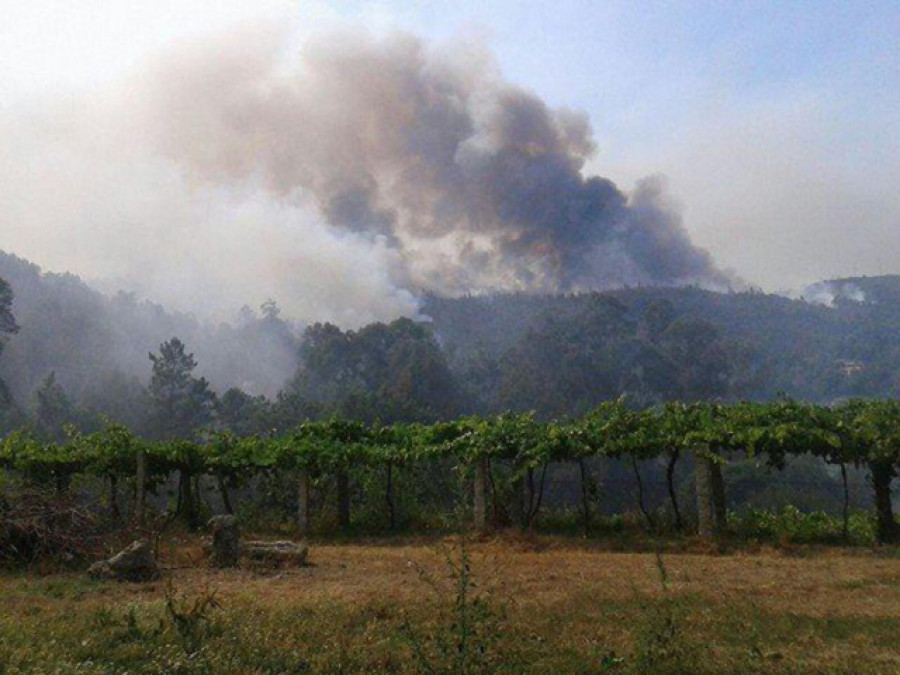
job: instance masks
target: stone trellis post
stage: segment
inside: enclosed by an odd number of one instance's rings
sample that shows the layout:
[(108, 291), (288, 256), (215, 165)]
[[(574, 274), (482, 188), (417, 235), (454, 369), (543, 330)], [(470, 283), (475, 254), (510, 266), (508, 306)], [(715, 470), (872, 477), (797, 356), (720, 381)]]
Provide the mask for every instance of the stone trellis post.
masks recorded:
[(720, 464), (709, 459), (695, 455), (695, 485), (697, 501), (698, 521), (698, 532), (701, 537), (712, 538), (719, 536), (725, 532), (727, 525), (727, 517), (724, 481)]
[(137, 523), (141, 523), (144, 521), (146, 508), (146, 481), (147, 467), (146, 454), (142, 451), (138, 451), (136, 461), (136, 476), (134, 517)]
[(477, 530), (484, 532), (487, 528), (488, 461), (486, 457), (481, 457), (476, 460), (475, 471), (474, 494), (474, 525)]
[(301, 471), (298, 478), (297, 526), (300, 536), (307, 536), (310, 528), (310, 477), (308, 471)]

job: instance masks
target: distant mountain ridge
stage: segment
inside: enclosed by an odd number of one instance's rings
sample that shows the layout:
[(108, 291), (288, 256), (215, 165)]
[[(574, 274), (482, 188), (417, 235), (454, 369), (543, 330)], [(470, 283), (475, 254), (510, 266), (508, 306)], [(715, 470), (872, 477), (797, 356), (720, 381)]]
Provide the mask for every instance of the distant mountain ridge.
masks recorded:
[[(900, 387), (900, 275), (827, 280), (810, 286), (799, 300), (758, 291), (719, 293), (692, 287), (650, 287), (571, 295), (504, 294), (450, 298), (426, 296), (421, 312), (428, 317), (454, 374), (462, 380), (495, 377), (497, 364), (514, 354), (522, 354), (523, 341), (551, 319), (575, 345), (579, 340), (579, 323), (600, 299), (621, 305), (621, 320), (637, 325), (650, 307), (667, 302), (675, 315), (710, 322), (727, 341), (735, 374), (731, 397), (765, 399), (782, 394), (822, 402), (850, 396), (899, 396)], [(105, 297), (74, 275), (47, 273), (22, 258), (0, 251), (0, 278), (7, 279), (16, 295), (14, 312), (22, 331), (11, 338), (0, 362), (0, 377), (7, 382), (16, 401), (27, 403), (42, 380), (53, 371), (66, 390), (79, 397), (115, 374), (147, 380), (149, 373), (148, 353), (173, 336), (182, 338), (200, 362), (199, 370), (220, 393), (235, 385), (251, 393), (275, 395), (298, 368), (301, 328), (281, 319), (274, 310), (263, 316), (245, 309), (233, 325), (210, 325), (124, 293)], [(591, 315), (590, 321), (607, 321), (602, 313)]]
[(866, 276), (837, 278), (818, 282), (807, 287), (802, 293), (802, 297), (812, 302), (821, 301), (831, 304), (837, 300), (893, 305), (900, 308), (900, 275), (883, 275), (871, 277)]

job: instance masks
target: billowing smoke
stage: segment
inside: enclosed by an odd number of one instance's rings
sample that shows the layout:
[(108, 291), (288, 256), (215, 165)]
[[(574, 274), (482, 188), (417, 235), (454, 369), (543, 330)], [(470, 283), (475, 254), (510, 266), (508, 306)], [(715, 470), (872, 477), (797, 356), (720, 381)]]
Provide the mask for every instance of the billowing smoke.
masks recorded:
[(332, 228), (387, 248), (390, 279), (400, 288), (448, 293), (475, 292), (492, 289), (561, 291), (644, 283), (726, 285), (728, 281), (705, 252), (692, 244), (677, 210), (668, 204), (660, 178), (645, 179), (630, 196), (605, 178), (583, 176), (584, 165), (596, 150), (586, 114), (552, 109), (534, 94), (503, 81), (482, 49), (471, 45), (434, 48), (407, 34), (378, 39), (358, 33), (335, 34), (295, 49), (273, 29), (247, 31), (172, 52), (148, 67), (133, 100), (132, 121), (156, 148), (200, 184), (263, 191), (288, 205), (313, 206)]
[(535, 95), (503, 81), (485, 48), (468, 41), (431, 46), (405, 34), (376, 37), (348, 31), (298, 45), (293, 34), (268, 25), (256, 26), (173, 46), (135, 67), (122, 80), (88, 91), (58, 93), (0, 109), (0, 166), (6, 168), (0, 190), (0, 248), (27, 257), (48, 270), (75, 272), (110, 294), (121, 289), (202, 318), (231, 321), (239, 308), (275, 298), (289, 318), (302, 321), (329, 320), (346, 327), (418, 314), (424, 290), (448, 295), (495, 290), (581, 290), (629, 284), (728, 284), (706, 253), (693, 245), (659, 178), (645, 179), (628, 195), (607, 179), (585, 176), (585, 165), (596, 150), (586, 115), (550, 108)]

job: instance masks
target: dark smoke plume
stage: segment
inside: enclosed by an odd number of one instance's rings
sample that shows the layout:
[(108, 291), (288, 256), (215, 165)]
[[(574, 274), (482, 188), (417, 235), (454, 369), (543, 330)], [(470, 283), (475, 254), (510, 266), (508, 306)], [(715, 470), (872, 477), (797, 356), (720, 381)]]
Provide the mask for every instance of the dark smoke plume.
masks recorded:
[(393, 280), (399, 286), (453, 294), (493, 289), (567, 291), (631, 284), (700, 284), (723, 287), (729, 281), (706, 252), (693, 245), (676, 210), (667, 205), (660, 179), (647, 179), (629, 196), (606, 178), (583, 176), (585, 165), (596, 149), (586, 114), (551, 109), (534, 94), (504, 82), (482, 50), (469, 44), (439, 51), (406, 34), (377, 39), (352, 32), (309, 43), (297, 55), (272, 30), (252, 31), (182, 50), (153, 65), (139, 110), (149, 112), (150, 118), (137, 121), (158, 147), (197, 180), (260, 187), (290, 204), (314, 204), (332, 227), (369, 237), (395, 250)]

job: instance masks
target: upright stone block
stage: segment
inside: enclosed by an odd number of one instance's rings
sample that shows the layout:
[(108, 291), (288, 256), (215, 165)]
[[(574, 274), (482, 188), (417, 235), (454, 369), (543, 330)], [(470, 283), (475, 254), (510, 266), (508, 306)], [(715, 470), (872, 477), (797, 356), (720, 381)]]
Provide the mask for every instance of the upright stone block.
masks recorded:
[(223, 568), (234, 567), (238, 566), (240, 551), (240, 537), (237, 519), (231, 515), (221, 515), (212, 518), (209, 522), (213, 535), (212, 541), (211, 562), (213, 566)]

